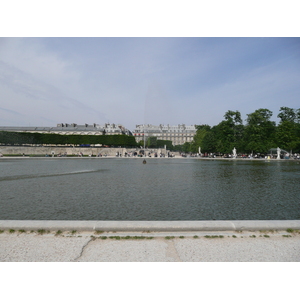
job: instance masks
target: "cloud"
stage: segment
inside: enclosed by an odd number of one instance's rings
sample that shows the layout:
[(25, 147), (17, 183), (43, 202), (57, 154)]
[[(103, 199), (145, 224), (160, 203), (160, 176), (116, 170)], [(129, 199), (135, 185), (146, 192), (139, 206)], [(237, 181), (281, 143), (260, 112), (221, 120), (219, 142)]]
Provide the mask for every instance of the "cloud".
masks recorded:
[[(295, 88), (299, 79), (299, 72), (286, 67), (283, 61), (281, 65), (273, 64), (262, 66), (249, 70), (239, 77), (226, 82), (220, 82), (215, 86), (202, 90), (198, 90), (196, 94), (187, 99), (187, 103), (198, 103), (197, 107), (201, 112), (201, 123), (205, 124), (216, 125), (222, 120), (226, 111), (231, 110), (238, 110), (242, 113), (242, 117), (246, 120), (246, 114), (251, 113), (260, 108), (267, 108), (273, 111), (273, 120), (275, 120), (280, 107), (286, 105), (295, 108), (299, 107), (297, 100), (297, 95), (299, 95), (299, 89)], [(197, 113), (199, 114), (198, 110), (193, 111), (191, 109), (187, 114), (196, 118)]]
[(106, 118), (104, 114), (75, 96), (77, 90), (78, 76), (67, 69), (67, 63), (58, 59), (56, 55), (51, 55), (51, 53), (45, 53), (41, 50), (41, 46), (37, 43), (30, 44), (23, 39), (19, 40), (12, 39), (13, 41), (8, 44), (6, 51), (2, 50), (0, 64), (1, 75), (0, 78), (0, 89), (2, 101), (6, 108), (24, 112), (24, 114), (38, 121), (39, 118), (48, 119), (49, 113), (53, 117), (50, 119), (62, 120), (76, 118), (80, 115), (88, 120), (91, 115), (97, 118)]
[[(19, 113), (18, 122), (22, 124), (34, 123), (38, 126), (43, 122), (44, 126), (54, 126), (58, 123), (64, 122), (81, 124), (88, 123), (120, 123), (133, 131), (136, 124), (146, 123), (159, 124), (218, 124), (227, 110), (239, 110), (243, 117), (261, 107), (276, 111), (282, 106), (297, 108), (299, 97), (300, 60), (296, 50), (300, 44), (294, 39), (216, 38), (22, 38), (0, 39), (0, 106), (4, 109)], [(17, 121), (12, 118), (11, 124)], [(6, 116), (5, 122), (10, 123)]]

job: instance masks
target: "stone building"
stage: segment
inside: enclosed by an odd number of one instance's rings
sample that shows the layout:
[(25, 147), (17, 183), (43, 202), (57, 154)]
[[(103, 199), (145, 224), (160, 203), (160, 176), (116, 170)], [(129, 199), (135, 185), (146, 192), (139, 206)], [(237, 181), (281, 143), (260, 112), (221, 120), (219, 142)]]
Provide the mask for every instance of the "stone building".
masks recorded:
[(160, 124), (159, 126), (147, 124), (138, 125), (137, 124), (133, 134), (137, 142), (143, 141), (145, 136), (146, 138), (152, 136), (150, 137), (155, 137), (159, 140), (170, 140), (174, 146), (177, 145), (181, 145), (187, 142), (192, 142), (197, 130), (195, 125), (188, 126), (184, 124), (180, 125), (172, 126), (168, 125), (164, 125)]
[(37, 133), (50, 133), (68, 135), (105, 135), (103, 134), (110, 135), (132, 135), (132, 133), (122, 125), (111, 124), (107, 123), (103, 125), (96, 124), (90, 125), (89, 124), (79, 125), (74, 123), (70, 124), (66, 123), (61, 123), (54, 127), (25, 127), (3, 126), (0, 127), (0, 131), (26, 132)]

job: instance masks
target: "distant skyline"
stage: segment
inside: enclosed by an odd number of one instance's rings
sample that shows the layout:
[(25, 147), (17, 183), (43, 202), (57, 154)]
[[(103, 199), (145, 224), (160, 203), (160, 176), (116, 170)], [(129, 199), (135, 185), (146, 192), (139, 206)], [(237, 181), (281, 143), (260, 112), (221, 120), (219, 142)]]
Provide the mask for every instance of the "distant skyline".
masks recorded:
[(165, 124), (176, 125), (180, 124), (193, 125), (207, 124), (213, 126), (222, 121), (227, 110), (240, 111), (244, 122), (249, 114), (260, 108), (267, 108), (273, 112), (272, 120), (279, 122), (277, 117), (280, 107), (300, 108), (300, 38), (294, 38), (175, 38), (124, 38), (0, 38), (0, 126), (54, 126), (58, 123), (92, 124), (119, 123), (132, 131), (137, 124)]

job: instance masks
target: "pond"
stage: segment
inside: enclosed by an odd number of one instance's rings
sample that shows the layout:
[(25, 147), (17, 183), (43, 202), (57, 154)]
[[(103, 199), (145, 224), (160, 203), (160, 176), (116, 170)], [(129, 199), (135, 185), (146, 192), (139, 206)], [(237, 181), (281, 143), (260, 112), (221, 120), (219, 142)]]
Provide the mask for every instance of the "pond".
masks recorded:
[(147, 159), (147, 164), (143, 164), (141, 158), (2, 158), (0, 162), (0, 219), (5, 220), (177, 220), (300, 220), (300, 161), (274, 160), (218, 160), (183, 158), (155, 158)]

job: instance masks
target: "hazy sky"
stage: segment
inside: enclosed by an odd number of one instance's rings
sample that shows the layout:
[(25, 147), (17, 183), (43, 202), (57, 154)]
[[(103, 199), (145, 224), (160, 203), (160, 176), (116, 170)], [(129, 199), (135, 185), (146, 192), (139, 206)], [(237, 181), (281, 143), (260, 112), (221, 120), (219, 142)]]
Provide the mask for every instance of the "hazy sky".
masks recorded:
[(164, 124), (176, 125), (183, 123), (187, 125), (200, 124), (218, 125), (227, 110), (237, 110), (241, 112), (243, 120), (256, 109), (265, 108), (273, 110), (273, 120), (277, 121), (277, 115), (281, 106), (300, 108), (300, 38), (124, 38), (94, 38), (0, 38), (0, 126), (54, 126), (58, 123), (96, 124), (113, 123), (122, 124), (132, 131), (136, 124), (150, 123), (155, 125)]

